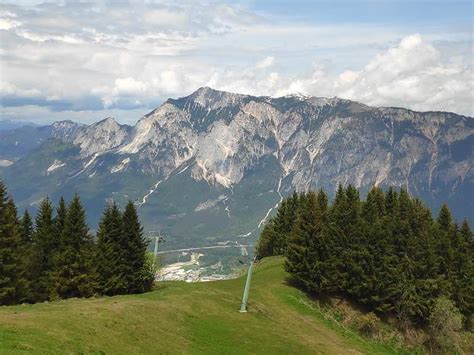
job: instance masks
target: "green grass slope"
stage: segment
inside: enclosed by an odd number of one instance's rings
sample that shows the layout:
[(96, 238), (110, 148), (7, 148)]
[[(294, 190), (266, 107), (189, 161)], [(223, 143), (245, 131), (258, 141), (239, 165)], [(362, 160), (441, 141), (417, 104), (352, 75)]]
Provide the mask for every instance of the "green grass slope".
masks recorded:
[(244, 283), (244, 277), (232, 280), (202, 283), (167, 282), (160, 285), (158, 290), (146, 294), (86, 299), (73, 299), (41, 304), (0, 307), (0, 354), (25, 353), (88, 353), (92, 354), (193, 353), (239, 354), (246, 353), (273, 354), (281, 353), (316, 354), (337, 354), (366, 353), (373, 354), (396, 353), (391, 349), (368, 341), (324, 319), (304, 293), (286, 284), (287, 275), (283, 270), (283, 260), (279, 258), (267, 258), (256, 267), (251, 288), (248, 313), (242, 314), (238, 312)]

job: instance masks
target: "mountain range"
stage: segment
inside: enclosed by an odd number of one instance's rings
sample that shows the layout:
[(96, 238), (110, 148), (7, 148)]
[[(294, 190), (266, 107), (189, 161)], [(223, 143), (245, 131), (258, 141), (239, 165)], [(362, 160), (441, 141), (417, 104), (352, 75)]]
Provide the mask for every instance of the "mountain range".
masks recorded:
[(403, 108), (373, 107), (345, 99), (309, 97), (298, 95), (280, 97), (254, 96), (231, 93), (203, 87), (186, 97), (168, 100), (142, 118), (133, 126), (121, 125), (110, 117), (89, 126), (64, 120), (47, 126), (28, 126), (0, 132), (0, 174), (20, 207), (34, 210), (45, 195), (56, 201), (62, 194), (69, 199), (75, 192), (79, 193), (87, 209), (90, 222), (95, 228), (105, 203), (113, 200), (122, 205), (128, 200), (135, 201), (146, 230), (160, 230), (169, 236), (169, 247), (204, 245), (230, 240), (244, 241), (255, 240), (259, 229), (283, 197), (295, 190), (324, 189), (333, 194), (338, 184), (353, 184), (364, 192), (374, 185), (405, 187), (412, 195), (422, 198), (436, 213), (443, 202), (448, 202), (457, 220), (466, 217), (474, 223), (474, 118), (447, 112), (417, 112)]

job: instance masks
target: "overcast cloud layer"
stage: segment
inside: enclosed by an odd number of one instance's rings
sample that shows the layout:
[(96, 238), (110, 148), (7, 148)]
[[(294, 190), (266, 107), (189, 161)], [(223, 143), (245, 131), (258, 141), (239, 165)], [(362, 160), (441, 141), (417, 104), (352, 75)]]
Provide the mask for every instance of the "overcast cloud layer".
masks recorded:
[[(123, 122), (132, 123), (169, 97), (185, 96), (201, 86), (248, 94), (278, 96), (293, 93), (330, 97), (337, 96), (377, 106), (399, 106), (419, 110), (444, 110), (474, 116), (473, 95), (474, 90), (472, 20), (456, 13), (445, 13), (442, 18), (428, 11), (428, 7), (443, 7), (438, 1), (422, 2), (427, 8), (427, 17), (416, 22), (390, 18), (394, 11), (386, 8), (396, 3), (372, 0), (356, 4), (352, 18), (343, 12), (328, 22), (320, 14), (331, 14), (335, 9), (323, 1), (318, 5), (296, 1), (280, 7), (271, 7), (256, 1), (240, 3), (232, 2), (157, 2), (153, 1), (107, 2), (62, 1), (53, 3), (34, 1), (0, 3), (0, 119), (15, 119), (43, 123), (63, 119), (91, 122), (111, 115)], [(366, 7), (381, 6), (380, 16), (362, 17)], [(409, 2), (402, 2), (407, 11), (423, 11), (421, 4), (411, 10)], [(452, 4), (473, 9), (470, 1)]]

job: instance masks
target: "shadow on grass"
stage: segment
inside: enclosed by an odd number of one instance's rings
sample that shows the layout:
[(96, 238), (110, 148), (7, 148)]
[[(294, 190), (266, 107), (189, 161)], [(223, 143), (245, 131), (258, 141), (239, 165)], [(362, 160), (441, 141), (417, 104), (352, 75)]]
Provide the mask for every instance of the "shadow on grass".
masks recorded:
[(328, 294), (316, 293), (308, 289), (303, 282), (299, 280), (292, 276), (287, 276), (284, 282), (286, 285), (297, 289), (304, 293), (311, 301), (319, 303), (320, 306), (325, 307), (335, 308), (339, 304), (344, 302), (348, 302), (354, 310), (358, 311), (364, 314), (374, 311), (370, 307), (362, 303), (356, 299), (345, 294), (339, 293), (326, 293)]

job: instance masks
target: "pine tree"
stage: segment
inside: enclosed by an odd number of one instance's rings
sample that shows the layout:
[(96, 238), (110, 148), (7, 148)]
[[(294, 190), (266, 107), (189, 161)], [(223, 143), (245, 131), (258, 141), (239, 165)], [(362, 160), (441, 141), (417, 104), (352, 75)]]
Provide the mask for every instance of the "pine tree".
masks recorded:
[(140, 223), (135, 205), (131, 202), (128, 202), (122, 216), (123, 240), (124, 244), (123, 247), (126, 253), (125, 260), (130, 271), (127, 274), (128, 292), (133, 293), (138, 293), (146, 291), (145, 286), (153, 284), (148, 280), (144, 280), (144, 269), (147, 244), (143, 236), (143, 229)]
[(327, 197), (323, 191), (303, 193), (297, 197), (296, 218), (292, 221), (287, 212), (292, 198), (285, 199), (276, 216), (269, 221), (262, 232), (262, 236), (258, 246), (261, 256), (281, 253), (271, 245), (281, 237), (280, 232), (286, 228), (291, 231), (287, 240), (286, 269), (307, 290), (321, 294), (342, 293), (350, 296), (381, 313), (395, 313), (408, 328), (413, 322), (425, 326), (438, 297), (447, 297), (454, 302), (467, 319), (472, 319), (474, 308), (474, 238), (466, 220), (460, 228), (454, 223), (447, 205), (443, 206), (435, 222), (430, 211), (420, 200), (412, 198), (406, 189), (398, 191), (390, 187), (386, 193), (376, 187), (372, 188), (365, 203), (360, 201), (357, 189), (350, 185), (345, 190), (339, 185), (332, 207), (327, 205)]
[(379, 188), (374, 186), (367, 195), (366, 201), (363, 205), (362, 213), (365, 220), (368, 223), (372, 224), (381, 219), (385, 214), (385, 199), (383, 191)]
[(304, 199), (304, 204), (302, 204), (294, 227), (288, 241), (288, 245), (287, 260), (285, 266), (287, 271), (293, 274), (297, 280), (303, 283), (307, 289), (318, 292), (320, 287), (320, 278), (321, 280), (320, 270), (316, 265), (319, 261), (314, 247), (316, 242), (315, 238), (318, 231), (318, 223), (316, 214), (317, 202), (317, 198), (315, 192), (309, 192)]
[(347, 210), (345, 226), (345, 233), (348, 239), (349, 247), (342, 250), (341, 258), (344, 264), (343, 268), (345, 277), (345, 290), (349, 295), (357, 297), (362, 303), (368, 303), (370, 298), (373, 286), (374, 270), (374, 265), (373, 256), (369, 251), (367, 226), (363, 224), (361, 216), (361, 204), (358, 191), (353, 185), (349, 185), (346, 190)]
[(260, 259), (266, 257), (275, 255), (274, 252), (274, 247), (276, 238), (275, 225), (275, 221), (272, 216), (265, 225), (260, 235), (259, 239), (257, 243), (256, 252), (258, 258)]
[(438, 258), (439, 278), (440, 286), (443, 291), (443, 295), (448, 296), (449, 297), (453, 291), (452, 289), (453, 283), (453, 272), (454, 251), (452, 242), (454, 241), (456, 231), (452, 222), (451, 212), (446, 204), (443, 204), (438, 216), (436, 226), (433, 230), (436, 240), (436, 246)]
[(31, 290), (32, 285), (35, 281), (33, 275), (34, 262), (33, 255), (34, 257), (33, 236), (34, 230), (33, 221), (27, 209), (26, 209), (20, 221), (21, 240), (21, 247), (23, 258), (23, 263), (24, 269), (23, 278), (25, 281), (25, 301), (31, 303), (35, 302), (35, 298), (34, 294)]
[[(58, 232), (62, 223), (61, 243), (58, 257), (57, 270), (59, 281), (58, 293), (62, 298), (75, 297), (88, 297), (92, 295), (94, 291), (92, 268), (92, 250), (93, 243), (86, 222), (86, 215), (78, 195), (76, 194), (66, 209), (64, 205), (64, 200), (61, 199), (58, 211), (58, 216), (55, 221)], [(62, 215), (66, 210), (66, 216)], [(59, 221), (64, 218), (64, 221)]]
[(465, 218), (460, 229), (457, 231), (453, 245), (454, 251), (452, 270), (453, 271), (451, 280), (452, 284), (452, 298), (456, 305), (464, 315), (468, 317), (474, 315), (474, 262), (472, 245), (473, 243), (473, 236), (468, 223)]
[(8, 198), (5, 185), (0, 180), (0, 305), (14, 304), (23, 301), (24, 297), (24, 289), (26, 280), (22, 279), (23, 272), (22, 268), (23, 262), (23, 257), (21, 247), (21, 236), (16, 208), (12, 200)]
[(34, 232), (33, 221), (27, 209), (26, 209), (21, 220), (21, 232), (22, 240), (24, 244), (30, 244), (32, 240), (33, 232)]
[(67, 208), (66, 203), (63, 197), (61, 195), (56, 211), (56, 215), (54, 219), (55, 230), (56, 236), (58, 239), (59, 243), (61, 243), (60, 239), (62, 238), (63, 233), (65, 226), (68, 211)]
[(35, 221), (36, 228), (33, 234), (33, 248), (31, 276), (34, 281), (31, 288), (34, 300), (40, 302), (55, 297), (56, 282), (54, 273), (55, 271), (54, 262), (58, 248), (58, 241), (55, 234), (55, 230), (53, 220), (53, 207), (49, 199), (45, 197), (40, 204)]
[(441, 229), (445, 230), (449, 230), (452, 226), (452, 218), (451, 213), (446, 203), (444, 203), (440, 211), (438, 216), (437, 221), (440, 226)]
[(100, 292), (107, 295), (125, 294), (128, 290), (127, 277), (129, 270), (125, 262), (126, 254), (123, 248), (122, 237), (123, 228), (122, 225), (122, 217), (120, 211), (115, 203), (106, 208), (100, 222), (97, 234), (97, 244), (95, 258), (95, 262), (97, 277), (97, 281)]

